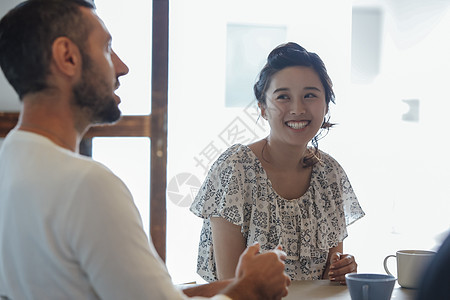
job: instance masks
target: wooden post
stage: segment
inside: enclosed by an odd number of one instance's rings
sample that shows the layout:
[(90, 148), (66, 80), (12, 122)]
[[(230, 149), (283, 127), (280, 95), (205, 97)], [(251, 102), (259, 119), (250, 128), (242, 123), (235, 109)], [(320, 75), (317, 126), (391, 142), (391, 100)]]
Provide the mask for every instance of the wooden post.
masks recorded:
[(150, 233), (154, 246), (162, 260), (165, 261), (166, 255), (166, 188), (167, 174), (166, 170), (167, 160), (167, 105), (168, 101), (167, 97), (168, 93), (168, 27), (169, 5), (168, 0), (153, 0), (153, 11), (152, 74), (152, 117), (151, 121), (153, 130), (151, 144), (151, 175), (150, 179), (151, 183), (150, 190)]

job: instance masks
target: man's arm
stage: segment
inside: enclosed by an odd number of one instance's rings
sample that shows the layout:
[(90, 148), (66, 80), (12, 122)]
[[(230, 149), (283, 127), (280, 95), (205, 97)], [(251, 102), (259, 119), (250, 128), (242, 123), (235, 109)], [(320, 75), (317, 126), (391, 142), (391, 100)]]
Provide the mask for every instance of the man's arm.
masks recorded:
[(267, 252), (263, 254), (259, 254), (259, 243), (247, 248), (240, 257), (235, 278), (227, 280), (218, 281), (185, 289), (182, 291), (190, 297), (195, 296), (212, 297), (218, 294), (222, 294), (234, 300), (251, 300), (280, 299), (288, 294), (288, 287), (290, 280), (284, 270), (285, 266), (283, 262), (287, 255), (280, 248)]
[(285, 253), (277, 249), (259, 255), (259, 244), (247, 248), (240, 258), (234, 280), (219, 282), (189, 290), (184, 294), (172, 284), (168, 273), (153, 247), (148, 241), (142, 227), (138, 212), (133, 203), (131, 195), (123, 183), (117, 177), (101, 168), (91, 171), (84, 181), (79, 183), (78, 198), (70, 209), (70, 216), (65, 223), (70, 246), (81, 266), (88, 276), (94, 289), (101, 298), (108, 299), (184, 299), (185, 295), (192, 296), (212, 296), (218, 292), (235, 300), (249, 300), (280, 299), (287, 294), (287, 286), (290, 281), (284, 270)]
[(94, 167), (85, 170), (86, 174), (81, 182), (75, 182), (78, 197), (68, 209), (69, 213), (64, 222), (65, 226), (65, 236), (78, 264), (88, 277), (93, 289), (101, 299), (159, 299), (186, 299), (185, 295), (173, 285), (170, 277), (163, 263), (158, 256), (152, 244), (148, 240), (142, 226), (138, 211), (134, 204), (131, 194), (122, 181), (103, 167)]
[(229, 280), (222, 280), (213, 282), (206, 284), (195, 285), (195, 286), (182, 289), (183, 293), (188, 296), (191, 297), (197, 296), (206, 297), (212, 297), (218, 294), (227, 287), (234, 280), (230, 279), (227, 279)]

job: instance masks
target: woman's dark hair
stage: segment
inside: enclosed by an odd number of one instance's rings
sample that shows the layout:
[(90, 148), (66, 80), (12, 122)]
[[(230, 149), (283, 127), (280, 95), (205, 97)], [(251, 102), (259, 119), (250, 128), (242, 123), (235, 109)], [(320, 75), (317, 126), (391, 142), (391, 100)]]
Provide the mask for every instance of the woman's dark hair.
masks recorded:
[(85, 41), (92, 27), (81, 12), (80, 7), (95, 8), (92, 1), (78, 0), (29, 0), (19, 4), (2, 18), (0, 22), (0, 65), (6, 78), (18, 94), (21, 100), (25, 94), (41, 91), (49, 87), (47, 80), (50, 70), (50, 64), (52, 53), (52, 44), (55, 39), (62, 36), (68, 37), (83, 51)]
[[(257, 100), (260, 105), (266, 106), (266, 93), (273, 75), (284, 68), (295, 66), (300, 66), (311, 67), (318, 75), (325, 91), (325, 100), (328, 108), (330, 101), (335, 103), (335, 97), (332, 86), (332, 82), (327, 72), (325, 65), (319, 56), (315, 53), (309, 52), (299, 45), (293, 42), (287, 42), (289, 43), (282, 44), (273, 49), (268, 56), (267, 62), (260, 72), (257, 81), (254, 86), (254, 93)], [(316, 163), (320, 159), (318, 156), (318, 140), (323, 137), (326, 133), (334, 124), (330, 123), (328, 118), (323, 121), (321, 129), (311, 141), (315, 151), (305, 157), (303, 162), (305, 166), (310, 166)]]

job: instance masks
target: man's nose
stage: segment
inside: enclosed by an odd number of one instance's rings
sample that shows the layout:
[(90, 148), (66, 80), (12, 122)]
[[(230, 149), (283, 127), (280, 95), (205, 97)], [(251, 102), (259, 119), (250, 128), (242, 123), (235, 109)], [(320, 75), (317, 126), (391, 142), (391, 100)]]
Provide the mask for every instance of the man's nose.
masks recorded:
[(122, 61), (114, 51), (112, 51), (112, 56), (111, 56), (117, 76), (119, 77), (120, 76), (126, 75), (129, 71), (129, 69), (127, 65)]

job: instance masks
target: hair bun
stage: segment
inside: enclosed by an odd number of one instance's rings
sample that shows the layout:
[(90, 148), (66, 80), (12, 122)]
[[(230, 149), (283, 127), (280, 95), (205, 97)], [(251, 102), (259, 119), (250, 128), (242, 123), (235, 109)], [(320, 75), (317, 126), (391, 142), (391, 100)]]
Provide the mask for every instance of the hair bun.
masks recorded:
[(292, 53), (296, 52), (305, 54), (307, 53), (306, 49), (296, 43), (292, 42), (288, 42), (280, 45), (275, 48), (269, 53), (268, 57), (268, 61), (271, 61), (279, 57), (285, 56), (288, 53)]

